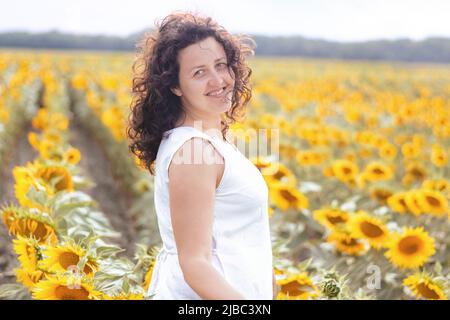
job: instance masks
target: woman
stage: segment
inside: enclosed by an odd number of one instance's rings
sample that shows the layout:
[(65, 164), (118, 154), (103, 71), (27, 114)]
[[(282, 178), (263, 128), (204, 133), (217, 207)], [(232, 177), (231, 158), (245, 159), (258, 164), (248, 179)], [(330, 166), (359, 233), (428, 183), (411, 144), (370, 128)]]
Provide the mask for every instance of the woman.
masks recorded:
[(156, 299), (272, 299), (275, 294), (275, 279), (272, 267), (272, 251), (267, 211), (267, 187), (259, 171), (234, 145), (227, 141), (227, 130), (251, 98), (249, 83), (251, 72), (245, 61), (246, 56), (253, 54), (252, 47), (229, 33), (210, 18), (183, 12), (174, 12), (162, 20), (155, 32), (145, 36), (139, 47), (139, 55), (133, 67), (134, 72), (133, 87), (134, 97), (128, 134), (131, 141), (130, 149), (155, 176), (155, 206), (163, 247), (156, 259), (147, 296)]

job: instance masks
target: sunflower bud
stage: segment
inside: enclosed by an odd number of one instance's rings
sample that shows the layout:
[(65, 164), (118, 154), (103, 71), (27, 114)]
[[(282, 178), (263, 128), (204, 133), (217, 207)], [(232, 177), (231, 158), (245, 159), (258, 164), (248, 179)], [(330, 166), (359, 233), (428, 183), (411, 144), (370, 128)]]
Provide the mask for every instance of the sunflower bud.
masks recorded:
[(330, 279), (325, 280), (322, 285), (322, 294), (329, 298), (336, 298), (339, 294), (341, 290), (341, 289), (338, 282), (336, 280), (331, 277), (328, 278)]

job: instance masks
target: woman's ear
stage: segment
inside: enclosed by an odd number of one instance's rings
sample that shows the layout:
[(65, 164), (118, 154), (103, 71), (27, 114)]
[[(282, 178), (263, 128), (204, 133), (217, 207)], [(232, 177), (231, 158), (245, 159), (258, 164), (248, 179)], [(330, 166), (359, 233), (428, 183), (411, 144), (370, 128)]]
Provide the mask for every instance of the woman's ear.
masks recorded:
[(176, 95), (180, 97), (182, 96), (182, 93), (180, 89), (178, 88), (171, 88), (170, 90)]

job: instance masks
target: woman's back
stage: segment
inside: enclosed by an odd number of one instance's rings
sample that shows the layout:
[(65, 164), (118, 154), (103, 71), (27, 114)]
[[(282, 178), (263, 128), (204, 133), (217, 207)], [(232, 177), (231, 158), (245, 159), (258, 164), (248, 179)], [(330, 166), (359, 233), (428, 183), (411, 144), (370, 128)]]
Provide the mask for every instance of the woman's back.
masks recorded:
[(184, 143), (194, 137), (199, 137), (208, 140), (222, 156), (226, 162), (222, 178), (216, 190), (214, 210), (212, 264), (234, 288), (240, 292), (248, 299), (272, 299), (272, 251), (268, 215), (268, 192), (266, 184), (257, 168), (241, 153), (231, 144), (221, 139), (212, 137), (193, 127), (178, 127), (168, 131), (160, 144), (156, 160), (155, 175), (155, 207), (157, 215), (159, 229), (163, 243), (163, 248), (157, 258), (148, 292), (149, 296), (154, 295), (152, 299), (201, 299), (185, 281), (179, 264), (176, 246), (171, 221), (169, 200), (168, 169), (175, 153)]

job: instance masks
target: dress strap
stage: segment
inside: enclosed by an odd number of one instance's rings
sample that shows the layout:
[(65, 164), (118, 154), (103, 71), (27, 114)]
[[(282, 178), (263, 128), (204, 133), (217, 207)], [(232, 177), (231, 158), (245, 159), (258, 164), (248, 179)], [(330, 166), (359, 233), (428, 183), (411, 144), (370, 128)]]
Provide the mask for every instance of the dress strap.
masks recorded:
[(196, 137), (202, 138), (210, 142), (217, 152), (225, 159), (226, 156), (221, 144), (217, 140), (212, 137), (193, 127), (178, 127), (168, 131), (172, 131), (168, 137), (169, 141), (168, 141), (171, 146), (168, 156), (167, 162), (165, 167), (166, 173), (168, 169), (176, 152), (182, 147), (184, 143), (193, 138)]

